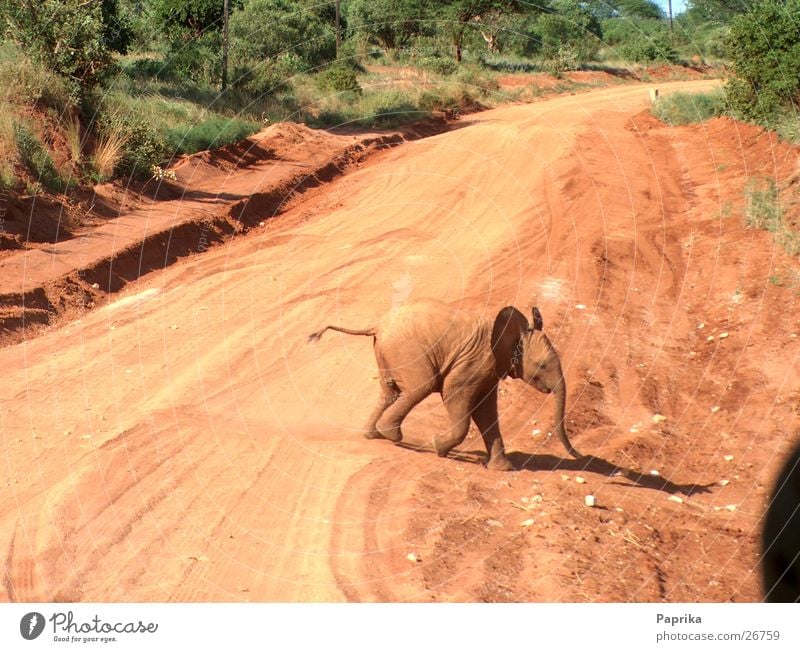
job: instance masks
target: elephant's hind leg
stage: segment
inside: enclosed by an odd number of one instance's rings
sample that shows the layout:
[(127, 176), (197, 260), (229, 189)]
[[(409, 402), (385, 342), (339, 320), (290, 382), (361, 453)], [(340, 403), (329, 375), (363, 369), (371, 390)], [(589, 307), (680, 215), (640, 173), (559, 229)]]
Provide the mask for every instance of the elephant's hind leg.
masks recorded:
[(472, 411), (472, 417), (481, 432), (488, 453), (487, 468), (504, 471), (513, 470), (513, 466), (505, 454), (504, 445), (500, 432), (497, 405), (497, 388), (495, 387), (486, 394)]
[(382, 389), (381, 396), (377, 405), (368, 419), (364, 429), (364, 436), (368, 439), (373, 439), (383, 437), (377, 428), (377, 423), (388, 408), (396, 402), (400, 395), (400, 390), (391, 378), (381, 382)]
[(426, 384), (415, 388), (409, 391), (401, 391), (396, 400), (386, 408), (382, 415), (378, 419), (375, 427), (380, 436), (395, 442), (400, 442), (402, 438), (401, 424), (404, 419), (413, 408), (432, 393), (432, 387)]
[(471, 401), (466, 397), (459, 394), (449, 395), (445, 393), (443, 401), (449, 415), (451, 426), (447, 433), (435, 437), (433, 442), (437, 455), (444, 457), (454, 448), (462, 443), (468, 434), (470, 425), (470, 415)]

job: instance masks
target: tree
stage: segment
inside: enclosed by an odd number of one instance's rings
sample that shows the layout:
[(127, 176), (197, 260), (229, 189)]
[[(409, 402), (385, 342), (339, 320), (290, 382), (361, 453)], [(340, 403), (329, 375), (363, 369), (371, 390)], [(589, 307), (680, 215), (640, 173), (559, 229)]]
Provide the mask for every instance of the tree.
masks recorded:
[(254, 60), (265, 60), (289, 57), (296, 60), (298, 69), (310, 68), (335, 59), (335, 42), (333, 26), (322, 22), (315, 13), (304, 10), (303, 6), (291, 0), (247, 0), (242, 9), (231, 16), (230, 26), (234, 49), (237, 57)]
[(596, 53), (601, 33), (600, 23), (585, 4), (576, 0), (556, 0), (552, 3), (550, 11), (541, 15), (536, 22), (536, 29), (542, 44), (542, 54), (550, 63), (550, 67), (557, 71), (576, 67), (590, 59)]
[(427, 12), (424, 0), (347, 0), (342, 7), (350, 30), (354, 33), (389, 50), (394, 50), (407, 46), (414, 37), (422, 33), (424, 26), (423, 20)]
[(98, 85), (113, 68), (113, 61), (107, 40), (109, 34), (103, 19), (103, 8), (99, 0), (0, 0), (0, 19), (5, 37), (15, 41), (25, 50), (51, 70), (66, 78), (72, 87), (73, 94), (77, 100), (88, 90)]
[(170, 42), (178, 40), (187, 41), (201, 36), (209, 30), (220, 30), (222, 25), (223, 9), (223, 4), (221, 0), (193, 0), (189, 2), (185, 0), (150, 0), (150, 9), (152, 17), (163, 36)]
[(651, 0), (619, 0), (618, 4), (618, 12), (620, 16), (624, 18), (644, 20), (663, 20), (666, 14), (660, 6)]
[(464, 42), (467, 32), (471, 25), (475, 26), (483, 18), (491, 14), (499, 12), (520, 12), (523, 8), (523, 3), (519, 0), (440, 0), (436, 5), (436, 17), (441, 21), (452, 40), (456, 62), (461, 62)]
[(118, 0), (101, 0), (101, 11), (103, 26), (103, 40), (107, 48), (113, 51), (124, 54), (127, 52), (133, 37), (133, 32), (129, 15), (120, 8)]
[(728, 24), (734, 17), (748, 12), (751, 7), (758, 3), (751, 0), (688, 0), (685, 13), (692, 16), (697, 22), (711, 22), (719, 24)]
[(734, 18), (730, 25), (730, 35), (727, 41), (727, 49), (731, 59), (732, 75), (726, 86), (726, 95), (733, 110), (744, 118), (767, 122), (797, 102), (800, 88), (800, 0), (764, 0), (754, 4), (751, 10)]
[(657, 3), (652, 0), (600, 0), (598, 1), (588, 2), (582, 3), (585, 8), (600, 21), (616, 18), (643, 19), (664, 19), (665, 13)]

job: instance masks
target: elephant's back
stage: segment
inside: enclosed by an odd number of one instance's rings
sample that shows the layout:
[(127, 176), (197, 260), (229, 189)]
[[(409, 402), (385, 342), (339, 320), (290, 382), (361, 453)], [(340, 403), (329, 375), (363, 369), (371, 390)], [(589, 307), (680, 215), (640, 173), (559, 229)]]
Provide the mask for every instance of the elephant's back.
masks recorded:
[[(388, 356), (415, 359), (426, 358), (440, 368), (446, 367), (453, 357), (466, 345), (474, 340), (477, 333), (481, 333), (485, 330), (483, 320), (468, 312), (436, 299), (424, 299), (395, 307), (384, 316), (377, 329), (377, 344)], [(401, 362), (395, 359), (394, 364)]]
[(406, 338), (439, 338), (446, 334), (453, 326), (458, 326), (464, 317), (450, 305), (438, 299), (422, 299), (393, 307), (381, 320), (378, 327), (378, 336), (385, 341), (391, 338), (401, 337)]

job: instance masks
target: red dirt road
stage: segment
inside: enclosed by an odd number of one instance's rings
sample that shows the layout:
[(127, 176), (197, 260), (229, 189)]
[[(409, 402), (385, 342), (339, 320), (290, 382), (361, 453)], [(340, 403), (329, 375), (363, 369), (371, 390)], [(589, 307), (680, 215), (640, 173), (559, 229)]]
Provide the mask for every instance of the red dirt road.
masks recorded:
[[(797, 183), (797, 152), (755, 129), (723, 120), (681, 129), (665, 127), (647, 114), (648, 87), (629, 86), (487, 111), (462, 120), (461, 128), (373, 155), (359, 170), (333, 181), (269, 224), (134, 282), (109, 304), (42, 336), (1, 350), (0, 430), (5, 458), (0, 486), (0, 545), (4, 566), (2, 600), (131, 601), (759, 601), (758, 537), (769, 488), (787, 450), (798, 440), (800, 267), (763, 232), (743, 228), (744, 182), (759, 175)], [(370, 339), (330, 333), (311, 346), (305, 336), (327, 323), (366, 328), (393, 305), (425, 295), (454, 301), (458, 310), (495, 312), (506, 305), (541, 307), (547, 332), (561, 354), (568, 385), (568, 430), (576, 448), (594, 457), (588, 462), (569, 460), (557, 441), (548, 440), (553, 401), (514, 380), (501, 385), (501, 429), (519, 471), (498, 474), (483, 468), (481, 437), (472, 432), (455, 459), (360, 437), (360, 428), (378, 396)], [(428, 449), (434, 432), (448, 424), (437, 396), (412, 411), (404, 426), (408, 443)], [(713, 81), (663, 83), (660, 90), (708, 88)], [(227, 170), (223, 170), (227, 193), (247, 192)], [(585, 495), (595, 495), (597, 508), (584, 507)]]

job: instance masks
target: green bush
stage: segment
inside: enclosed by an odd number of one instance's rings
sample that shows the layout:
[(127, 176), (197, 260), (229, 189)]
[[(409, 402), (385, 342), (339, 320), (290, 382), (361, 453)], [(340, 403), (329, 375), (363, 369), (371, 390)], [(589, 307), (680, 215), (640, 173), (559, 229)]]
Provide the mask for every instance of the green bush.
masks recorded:
[(753, 4), (749, 12), (737, 17), (731, 22), (727, 48), (731, 60), (732, 77), (726, 86), (728, 100), (733, 111), (739, 117), (768, 124), (774, 116), (781, 114), (797, 100), (800, 89), (800, 40), (797, 33), (800, 22), (800, 0), (765, 0)]
[(177, 77), (175, 70), (174, 62), (169, 58), (165, 59), (150, 57), (138, 57), (134, 58), (123, 59), (120, 63), (120, 71), (124, 74), (133, 79), (139, 81), (148, 81), (152, 80), (163, 81), (175, 81)]
[(761, 229), (774, 233), (779, 231), (782, 224), (782, 213), (779, 201), (777, 186), (774, 178), (767, 178), (762, 180), (756, 179), (749, 179), (745, 191), (746, 206), (745, 211), (745, 222), (747, 227)]
[(641, 34), (620, 45), (617, 50), (620, 56), (627, 61), (641, 63), (663, 62), (670, 63), (677, 63), (679, 59), (678, 53), (672, 45), (668, 33), (664, 32), (656, 33), (649, 36)]
[(549, 71), (558, 73), (565, 70), (575, 69), (595, 56), (599, 45), (600, 24), (588, 8), (581, 3), (570, 0), (557, 0), (553, 5), (553, 10), (558, 13), (544, 13), (537, 18), (534, 29), (541, 42), (541, 53)]
[(469, 87), (470, 91), (485, 94), (496, 92), (501, 88), (496, 78), (490, 74), (472, 67), (464, 67), (455, 78), (460, 84)]
[(222, 69), (222, 35), (216, 31), (208, 31), (190, 40), (172, 43), (168, 57), (169, 69), (174, 70), (175, 74), (182, 79), (194, 82), (215, 85), (220, 84)]
[(714, 91), (707, 93), (673, 93), (657, 100), (651, 110), (657, 118), (670, 125), (676, 126), (700, 122), (725, 114), (727, 108), (725, 94), (721, 91)]
[(458, 71), (460, 65), (451, 57), (447, 57), (435, 55), (425, 55), (416, 60), (416, 65), (425, 70), (444, 76), (451, 75)]
[(563, 72), (572, 70), (576, 70), (580, 68), (583, 58), (572, 48), (568, 46), (564, 46), (554, 50), (548, 49), (547, 57), (543, 63), (544, 70), (553, 76), (560, 77)]
[(353, 66), (343, 62), (336, 62), (328, 67), (317, 75), (315, 80), (318, 88), (329, 91), (342, 92), (349, 92), (359, 94), (363, 91), (358, 81), (355, 68)]
[(418, 107), (411, 102), (404, 93), (396, 92), (387, 92), (376, 96), (366, 105), (366, 117), (361, 121), (370, 126), (388, 128), (409, 122), (414, 119), (418, 119), (423, 115)]
[[(273, 62), (282, 58), (284, 68), (290, 67), (297, 71), (302, 71), (319, 66), (335, 59), (335, 37), (329, 25), (325, 23), (309, 8), (293, 0), (246, 0), (241, 10), (232, 13), (230, 20), (231, 50), (232, 60), (257, 62), (268, 61)], [(295, 63), (290, 65), (286, 57), (294, 58)]]
[(800, 235), (787, 223), (775, 179), (771, 177), (763, 179), (754, 178), (749, 180), (745, 189), (746, 206), (745, 211), (745, 222), (747, 227), (765, 230), (773, 234), (774, 241), (790, 255), (800, 255)]
[(690, 41), (692, 47), (704, 57), (708, 58), (723, 59), (727, 58), (727, 40), (731, 31), (727, 25), (720, 26), (716, 25), (706, 25), (692, 33)]
[(37, 104), (55, 109), (60, 114), (73, 105), (69, 87), (62, 78), (49, 70), (43, 65), (34, 61), (27, 56), (14, 43), (1, 43), (0, 48), (0, 99), (17, 104)]
[(617, 55), (629, 62), (636, 62), (647, 63), (659, 61), (674, 63), (678, 61), (678, 54), (673, 45), (666, 22), (655, 18), (632, 20), (628, 18), (615, 17), (602, 21), (602, 31), (604, 43), (612, 48)]
[(378, 44), (387, 49), (393, 50), (408, 46), (414, 37), (425, 31), (424, 13), (425, 3), (421, 0), (348, 0), (343, 6), (343, 13), (350, 31), (359, 39)]
[(0, 23), (5, 26), (5, 38), (15, 41), (25, 51), (68, 82), (72, 97), (76, 100), (80, 99), (86, 91), (100, 84), (114, 68), (114, 62), (106, 41), (106, 34), (101, 3), (81, 0), (0, 0)]
[(190, 153), (220, 147), (243, 139), (260, 130), (260, 125), (256, 122), (225, 118), (221, 116), (210, 116), (205, 120), (188, 128), (181, 126), (168, 129), (167, 134), (167, 141), (171, 150), (176, 154)]
[(286, 91), (291, 88), (291, 80), (296, 73), (296, 62), (289, 57), (282, 57), (277, 60), (267, 61), (243, 61), (234, 66), (230, 79), (232, 87), (254, 97), (263, 97)]
[(138, 178), (149, 177), (151, 166), (161, 164), (170, 152), (170, 147), (165, 135), (147, 122), (130, 115), (112, 113), (101, 115), (98, 121), (100, 133), (113, 133), (124, 142), (123, 153), (116, 167), (117, 173)]
[(67, 185), (61, 178), (49, 153), (41, 141), (30, 128), (22, 124), (16, 123), (14, 127), (16, 147), (21, 163), (25, 166), (33, 177), (47, 189), (59, 192), (64, 190)]

